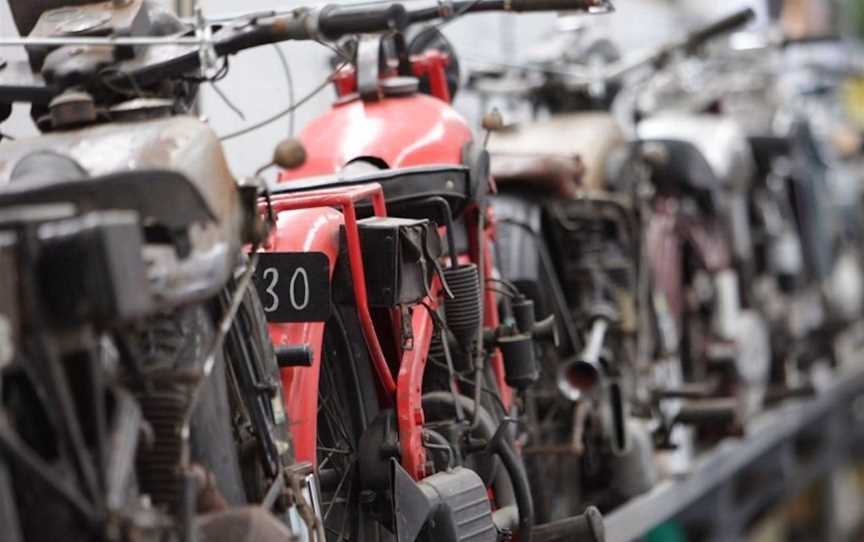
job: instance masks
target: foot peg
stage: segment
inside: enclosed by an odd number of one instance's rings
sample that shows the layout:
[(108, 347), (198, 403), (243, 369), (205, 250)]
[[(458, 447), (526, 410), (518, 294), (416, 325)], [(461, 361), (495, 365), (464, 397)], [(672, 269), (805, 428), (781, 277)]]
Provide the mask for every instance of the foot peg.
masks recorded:
[(605, 533), (602, 516), (598, 509), (594, 507), (589, 507), (584, 514), (533, 527), (532, 536), (532, 542), (605, 542)]

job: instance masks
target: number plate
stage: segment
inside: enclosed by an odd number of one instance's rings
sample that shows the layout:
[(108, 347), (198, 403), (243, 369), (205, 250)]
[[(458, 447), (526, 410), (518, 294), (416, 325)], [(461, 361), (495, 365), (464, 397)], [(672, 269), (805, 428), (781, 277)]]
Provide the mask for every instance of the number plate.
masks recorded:
[(294, 252), (290, 253), (260, 253), (254, 280), (268, 321), (275, 323), (298, 322), (324, 322), (329, 318), (331, 303), (329, 258), (323, 253), (317, 252)]

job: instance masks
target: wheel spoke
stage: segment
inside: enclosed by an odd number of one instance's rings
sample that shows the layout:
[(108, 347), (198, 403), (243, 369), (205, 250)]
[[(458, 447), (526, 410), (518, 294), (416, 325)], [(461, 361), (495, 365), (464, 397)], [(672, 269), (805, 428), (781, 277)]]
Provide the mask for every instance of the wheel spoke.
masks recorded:
[(326, 510), (323, 516), (323, 520), (326, 521), (330, 514), (332, 510), (334, 504), (339, 501), (338, 497), (345, 482), (349, 477), (353, 468), (349, 467), (350, 468), (346, 468), (334, 493), (334, 496)]

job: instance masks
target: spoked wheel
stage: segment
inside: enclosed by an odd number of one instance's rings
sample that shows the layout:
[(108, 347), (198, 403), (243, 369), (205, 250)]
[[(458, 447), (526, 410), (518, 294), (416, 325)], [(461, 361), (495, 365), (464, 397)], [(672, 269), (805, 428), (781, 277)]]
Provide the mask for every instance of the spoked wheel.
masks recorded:
[(326, 326), (325, 347), (320, 373), (318, 407), (317, 455), (322, 497), (322, 519), (328, 541), (379, 541), (386, 532), (367, 512), (368, 502), (358, 484), (358, 445), (361, 435), (377, 413), (376, 385), (369, 361), (364, 352), (365, 347), (358, 326), (354, 326), (352, 311), (334, 308), (333, 316)]

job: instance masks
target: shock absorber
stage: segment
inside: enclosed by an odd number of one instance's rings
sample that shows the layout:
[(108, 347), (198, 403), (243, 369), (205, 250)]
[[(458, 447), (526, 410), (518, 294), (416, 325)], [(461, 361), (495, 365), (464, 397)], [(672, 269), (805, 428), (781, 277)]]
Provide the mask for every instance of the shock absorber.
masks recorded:
[(449, 267), (443, 271), (444, 277), (454, 296), (444, 301), (444, 309), (447, 326), (453, 335), (465, 356), (457, 356), (462, 359), (472, 360), (472, 354), (478, 347), (477, 340), (482, 323), (482, 305), (479, 272), (477, 265), (469, 263)]

